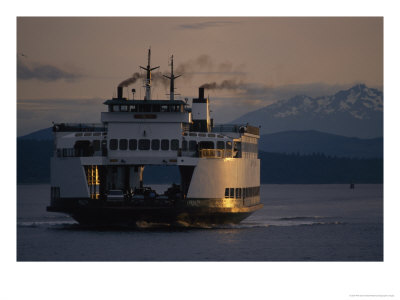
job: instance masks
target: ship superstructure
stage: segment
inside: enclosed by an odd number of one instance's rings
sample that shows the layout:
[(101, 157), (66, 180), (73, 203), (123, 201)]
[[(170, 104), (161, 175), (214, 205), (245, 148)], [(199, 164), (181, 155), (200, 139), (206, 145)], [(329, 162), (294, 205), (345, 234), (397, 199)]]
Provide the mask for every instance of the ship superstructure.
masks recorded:
[[(199, 88), (198, 97), (193, 99), (191, 109), (186, 101), (174, 99), (174, 80), (181, 75), (175, 76), (173, 72), (173, 57), (171, 61), (170, 86), (169, 100), (152, 100), (151, 95), (151, 72), (158, 67), (152, 69), (149, 50), (147, 67), (140, 67), (146, 71), (145, 87), (146, 91), (144, 100), (130, 100), (124, 97), (122, 86), (117, 87), (117, 97), (104, 102), (108, 110), (101, 113), (101, 124), (70, 124), (58, 123), (53, 126), (54, 136), (54, 155), (51, 159), (51, 204), (47, 210), (67, 213), (81, 223), (96, 224), (134, 224), (139, 221), (173, 223), (183, 221), (191, 224), (201, 222), (214, 224), (239, 222), (261, 207), (260, 200), (260, 161), (257, 154), (258, 150), (259, 128), (248, 125), (213, 125), (213, 121), (210, 117), (209, 100), (204, 94), (204, 88)], [(147, 185), (143, 177), (144, 167), (154, 165), (179, 168), (180, 183), (169, 186), (164, 193), (158, 195), (152, 187)]]

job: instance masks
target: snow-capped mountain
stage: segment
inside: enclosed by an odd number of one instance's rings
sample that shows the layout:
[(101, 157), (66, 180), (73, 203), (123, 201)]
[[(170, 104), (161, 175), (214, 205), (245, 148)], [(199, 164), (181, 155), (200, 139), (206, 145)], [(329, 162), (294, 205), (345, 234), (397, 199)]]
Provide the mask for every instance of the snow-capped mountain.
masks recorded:
[(291, 130), (316, 130), (346, 136), (354, 136), (362, 138), (383, 137), (383, 96), (382, 92), (376, 89), (366, 87), (364, 84), (358, 84), (347, 90), (340, 91), (333, 95), (314, 98), (304, 95), (299, 95), (289, 99), (280, 101), (244, 115), (231, 123), (250, 123), (256, 125), (261, 125), (261, 131), (263, 134)]

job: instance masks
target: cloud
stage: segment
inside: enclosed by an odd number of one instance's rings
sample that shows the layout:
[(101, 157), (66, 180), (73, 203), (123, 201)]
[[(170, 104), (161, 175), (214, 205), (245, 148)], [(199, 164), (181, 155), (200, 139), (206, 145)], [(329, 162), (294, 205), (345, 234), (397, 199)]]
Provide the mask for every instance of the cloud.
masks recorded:
[(178, 29), (191, 30), (199, 30), (211, 27), (218, 27), (226, 25), (229, 25), (234, 23), (238, 23), (239, 22), (225, 21), (206, 21), (204, 22), (190, 23), (182, 24), (177, 26)]
[(61, 69), (61, 68), (48, 64), (44, 64), (34, 63), (30, 66), (26, 65), (22, 60), (18, 58), (17, 63), (17, 78), (20, 80), (29, 80), (36, 79), (42, 81), (48, 82), (55, 81), (63, 79), (68, 81), (72, 81), (82, 77), (82, 74), (74, 72), (69, 72)]

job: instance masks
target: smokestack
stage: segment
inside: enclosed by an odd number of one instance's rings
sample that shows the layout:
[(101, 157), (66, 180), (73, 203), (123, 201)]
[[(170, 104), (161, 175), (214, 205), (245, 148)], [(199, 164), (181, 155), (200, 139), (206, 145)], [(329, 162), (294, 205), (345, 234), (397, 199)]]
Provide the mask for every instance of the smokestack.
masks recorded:
[(117, 97), (118, 99), (122, 99), (123, 95), (123, 88), (122, 86), (118, 86), (117, 91)]
[(199, 89), (199, 99), (204, 99), (204, 89), (205, 88), (201, 87)]

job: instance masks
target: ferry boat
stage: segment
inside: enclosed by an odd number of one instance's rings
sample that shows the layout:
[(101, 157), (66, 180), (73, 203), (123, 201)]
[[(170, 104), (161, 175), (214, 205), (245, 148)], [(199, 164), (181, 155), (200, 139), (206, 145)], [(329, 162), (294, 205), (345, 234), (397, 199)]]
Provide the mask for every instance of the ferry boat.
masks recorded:
[[(204, 94), (204, 88), (199, 88), (198, 97), (193, 99), (191, 108), (186, 101), (175, 99), (174, 80), (179, 77), (174, 74), (172, 56), (171, 63), (171, 73), (167, 77), (170, 81), (170, 90), (169, 99), (155, 100), (151, 99), (151, 72), (159, 67), (151, 67), (150, 62), (151, 54), (149, 49), (147, 67), (140, 67), (146, 71), (144, 100), (129, 99), (123, 95), (123, 85), (117, 87), (117, 96), (104, 102), (108, 110), (101, 113), (101, 124), (74, 124), (58, 123), (53, 125), (54, 141), (54, 154), (51, 160), (51, 201), (47, 211), (67, 213), (81, 224), (100, 225), (136, 225), (141, 222), (176, 224), (217, 224), (238, 223), (263, 206), (260, 201), (260, 161), (258, 157), (259, 128), (251, 125), (213, 125), (213, 121), (210, 117), (209, 100)], [(151, 166), (164, 166), (179, 169), (180, 182), (174, 183), (161, 193), (157, 193), (155, 189), (146, 183), (143, 173), (145, 168)]]

